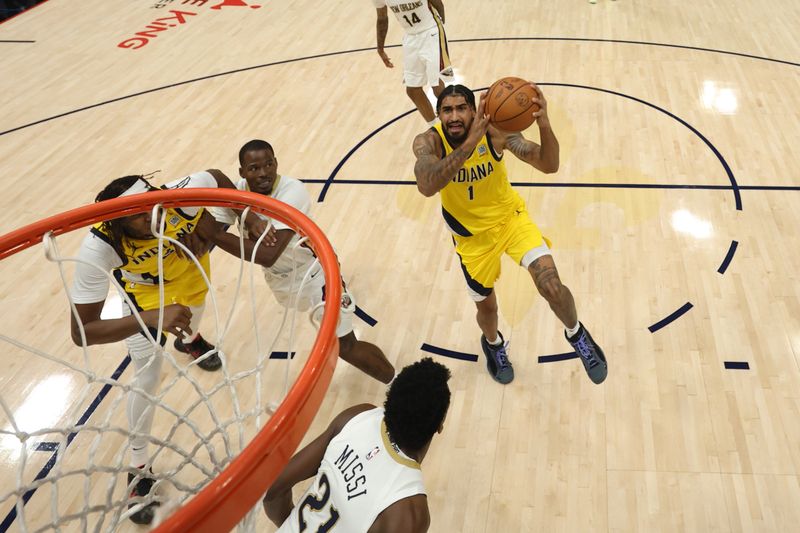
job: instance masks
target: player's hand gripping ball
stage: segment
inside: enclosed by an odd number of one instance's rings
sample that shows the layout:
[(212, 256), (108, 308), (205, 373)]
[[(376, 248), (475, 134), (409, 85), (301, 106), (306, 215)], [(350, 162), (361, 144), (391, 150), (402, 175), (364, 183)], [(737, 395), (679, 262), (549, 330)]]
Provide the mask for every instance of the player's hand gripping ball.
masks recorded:
[(529, 81), (514, 77), (504, 77), (492, 84), (485, 97), (486, 102), (485, 109), (493, 125), (501, 130), (511, 132), (520, 132), (531, 126), (535, 120), (533, 113), (539, 110), (540, 106), (533, 101), (538, 98), (538, 94)]

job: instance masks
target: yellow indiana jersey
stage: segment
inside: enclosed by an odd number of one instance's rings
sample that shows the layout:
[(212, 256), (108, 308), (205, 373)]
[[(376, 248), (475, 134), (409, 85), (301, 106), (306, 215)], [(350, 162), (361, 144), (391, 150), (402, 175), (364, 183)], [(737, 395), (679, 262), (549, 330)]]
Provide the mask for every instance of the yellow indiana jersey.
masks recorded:
[[(450, 230), (457, 235), (464, 236), (476, 235), (503, 223), (519, 209), (526, 207), (522, 199), (509, 183), (505, 164), (502, 160), (502, 155), (495, 152), (488, 132), (480, 141), (473, 152), (449, 184), (440, 191), (443, 216)], [(441, 123), (437, 123), (434, 127), (441, 141), (445, 158), (453, 151), (443, 132)]]
[[(132, 298), (137, 307), (141, 310), (157, 309), (159, 305), (159, 293), (158, 238), (140, 239), (124, 238), (122, 245), (124, 254), (121, 258), (123, 264), (114, 271), (114, 276)], [(164, 239), (163, 250), (164, 305), (178, 303), (189, 306), (202, 305), (208, 289), (202, 275), (190, 258), (177, 256), (174, 245)], [(187, 214), (184, 210), (170, 208), (165, 210), (166, 224), (165, 235), (176, 240), (194, 230), (205, 209), (200, 208), (195, 215)], [(101, 223), (92, 228), (91, 232), (111, 245), (110, 239), (103, 229)], [(197, 258), (208, 276), (210, 272), (209, 253)]]

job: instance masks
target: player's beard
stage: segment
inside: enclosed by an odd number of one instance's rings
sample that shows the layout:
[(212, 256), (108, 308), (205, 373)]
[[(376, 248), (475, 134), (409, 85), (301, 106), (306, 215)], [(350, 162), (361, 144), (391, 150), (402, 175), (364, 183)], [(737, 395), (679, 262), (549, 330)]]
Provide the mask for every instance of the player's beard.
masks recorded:
[(456, 136), (451, 135), (448, 128), (447, 124), (443, 124), (442, 130), (446, 139), (450, 145), (455, 148), (464, 142), (467, 137), (469, 130), (471, 126), (471, 122), (468, 124), (462, 121), (462, 131), (460, 135)]

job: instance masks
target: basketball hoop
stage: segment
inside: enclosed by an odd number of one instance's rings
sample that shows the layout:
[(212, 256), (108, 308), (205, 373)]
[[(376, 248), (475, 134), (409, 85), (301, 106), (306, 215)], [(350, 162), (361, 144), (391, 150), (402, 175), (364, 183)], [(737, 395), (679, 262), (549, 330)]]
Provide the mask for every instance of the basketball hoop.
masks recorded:
[[(338, 262), (330, 243), (316, 224), (296, 209), (266, 196), (236, 190), (192, 188), (154, 191), (92, 204), (47, 218), (0, 237), (0, 259), (4, 260), (44, 241), (54, 243), (57, 237), (99, 222), (156, 209), (197, 206), (252, 210), (284, 223), (295, 230), (314, 251), (324, 272), (327, 294), (322, 319), (307, 361), (281, 403), (264, 426), (260, 424), (261, 413), (271, 410), (257, 391), (258, 405), (249, 411), (235, 410), (239, 419), (212, 427), (205, 444), (219, 434), (225, 435), (230, 425), (239, 424), (239, 434), (256, 434), (243, 448), (218, 458), (215, 464), (204, 465), (195, 455), (203, 443), (176, 452), (179, 443), (162, 441), (166, 453), (174, 452), (206, 475), (205, 482), (181, 485), (188, 492), (169, 503), (179, 508), (154, 529), (159, 532), (215, 532), (232, 530), (252, 510), (293, 454), (318, 410), (331, 379), (338, 355), (338, 344), (335, 333), (340, 308), (341, 286)], [(84, 485), (88, 486), (91, 476), (122, 474), (127, 471), (117, 453), (116, 464), (94, 464), (94, 457), (99, 455), (101, 432), (118, 433), (122, 429), (111, 421), (114, 415), (109, 413), (104, 424), (77, 423), (73, 420), (63, 420), (63, 425), (26, 432), (18, 428), (10, 407), (0, 391), (0, 414), (9, 417), (10, 430), (0, 426), (0, 437), (18, 438), (22, 451), (16, 489), (12, 491), (0, 490), (0, 510), (4, 514), (12, 501), (11, 519), (31, 522), (42, 517), (25, 516), (24, 509), (33, 492), (44, 485), (51, 489), (50, 523), (25, 524), (24, 530), (41, 530), (79, 520), (85, 530), (96, 513), (103, 520), (113, 516), (107, 530), (113, 530), (126, 515), (127, 502), (108, 495), (106, 501), (96, 505), (88, 500), (82, 511), (61, 514), (52, 509), (60, 508), (58, 484), (80, 475), (85, 475)], [(61, 456), (50, 459), (56, 466), (42, 477), (24, 479), (29, 443), (32, 437), (48, 434), (59, 434), (61, 446), (57, 448), (63, 457), (73, 439), (83, 431), (96, 435), (89, 450), (92, 454), (91, 465), (81, 468), (64, 467)], [(104, 384), (113, 390), (128, 391), (115, 377), (99, 379), (90, 367), (82, 368), (74, 353), (60, 357), (13, 339), (0, 330), (0, 339), (34, 357), (41, 358), (84, 376), (89, 384)], [(232, 387), (231, 395), (237, 403), (235, 386), (253, 374), (259, 384), (264, 359), (256, 359), (252, 370), (229, 373), (226, 366), (220, 383), (209, 392), (210, 397), (223, 387)], [(197, 432), (200, 424), (186, 419), (197, 413), (201, 398), (187, 408), (168, 435), (185, 426)], [(240, 260), (239, 280), (231, 311), (235, 310), (245, 262), (250, 264), (252, 293), (253, 261)], [(57, 245), (46, 245), (48, 259), (60, 263), (72, 260), (59, 258)], [(68, 324), (54, 324), (49, 335), (69, 337)], [(259, 331), (255, 302), (252, 306), (254, 329)], [(186, 377), (178, 370), (168, 387)], [(37, 279), (37, 289), (48, 290), (49, 286)], [(213, 406), (206, 406), (213, 419), (218, 420)], [(293, 351), (289, 347), (286, 364), (291, 364)], [(159, 405), (166, 411), (175, 411), (174, 405)], [(168, 395), (166, 390), (157, 397), (159, 401)], [(243, 430), (241, 424), (257, 425)], [(112, 401), (112, 411), (120, 401)]]

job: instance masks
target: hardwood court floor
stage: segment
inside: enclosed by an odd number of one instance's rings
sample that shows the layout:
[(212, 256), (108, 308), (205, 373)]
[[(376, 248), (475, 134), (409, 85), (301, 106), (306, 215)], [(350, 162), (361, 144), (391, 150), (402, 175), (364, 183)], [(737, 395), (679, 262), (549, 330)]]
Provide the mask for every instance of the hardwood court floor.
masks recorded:
[[(423, 463), (434, 532), (794, 531), (800, 521), (800, 324), (798, 183), (800, 123), (798, 92), (800, 4), (792, 1), (659, 2), (555, 0), (481, 2), (446, 0), (451, 55), (463, 82), (476, 90), (507, 74), (541, 82), (561, 146), (561, 169), (547, 177), (509, 158), (509, 173), (541, 229), (552, 240), (560, 275), (576, 296), (580, 316), (609, 356), (610, 374), (602, 387), (591, 384), (576, 360), (540, 363), (538, 358), (568, 351), (561, 328), (525, 272), (506, 261), (498, 287), (502, 332), (508, 337), (517, 379), (505, 388), (492, 381), (482, 364), (433, 355), (452, 369), (453, 402), (446, 426)], [(94, 0), (52, 0), (0, 26), (0, 180), (0, 233), (87, 202), (114, 176), (159, 170), (158, 183), (203, 168), (220, 168), (235, 177), (239, 145), (254, 137), (273, 143), (282, 173), (309, 180), (315, 218), (334, 243), (359, 306), (378, 321), (373, 327), (357, 319), (357, 335), (382, 346), (397, 369), (424, 356), (421, 345), (478, 355), (480, 333), (435, 198), (425, 199), (414, 188), (411, 140), (425, 125), (403, 93), (399, 28), (392, 19), (387, 44), (396, 69), (385, 70), (375, 52), (375, 15), (370, 2), (246, 1), (259, 9), (209, 2)], [(67, 308), (55, 268), (33, 251), (0, 263), (3, 330), (73, 362), (83, 359), (68, 337)], [(0, 381), (9, 408), (36, 430), (84, 409), (97, 391), (78, 399), (82, 380), (4, 346), (8, 363)], [(307, 438), (315, 436), (339, 410), (358, 402), (381, 402), (384, 389), (342, 363)], [(91, 348), (93, 371), (108, 377), (122, 362), (122, 345)], [(215, 251), (214, 278), (227, 300), (238, 263)], [(20, 453), (11, 443), (0, 449), (1, 486), (13, 484)], [(96, 415), (124, 425), (122, 406), (111, 393)], [(132, 38), (159, 17), (173, 17), (145, 43)], [(247, 320), (236, 320), (230, 337), (245, 345), (253, 339)], [(73, 510), (82, 503), (82, 479), (77, 489), (65, 482), (59, 492), (81, 494), (62, 504)], [(96, 453), (111, 460), (123, 441), (109, 437)], [(266, 322), (278, 307), (258, 282)], [(48, 514), (49, 497), (43, 489), (27, 506)], [(48, 459), (29, 449), (32, 475)], [(58, 401), (34, 401), (42, 388), (59, 393)], [(76, 250), (80, 234), (63, 239), (61, 251)], [(76, 446), (70, 460), (80, 461), (88, 445)], [(748, 363), (749, 369), (727, 369), (725, 363)], [(8, 500), (0, 506), (0, 520), (12, 509)], [(155, 431), (165, 431), (165, 417), (157, 417)], [(267, 372), (267, 388), (276, 388), (275, 376)], [(156, 468), (172, 467), (168, 456)]]

